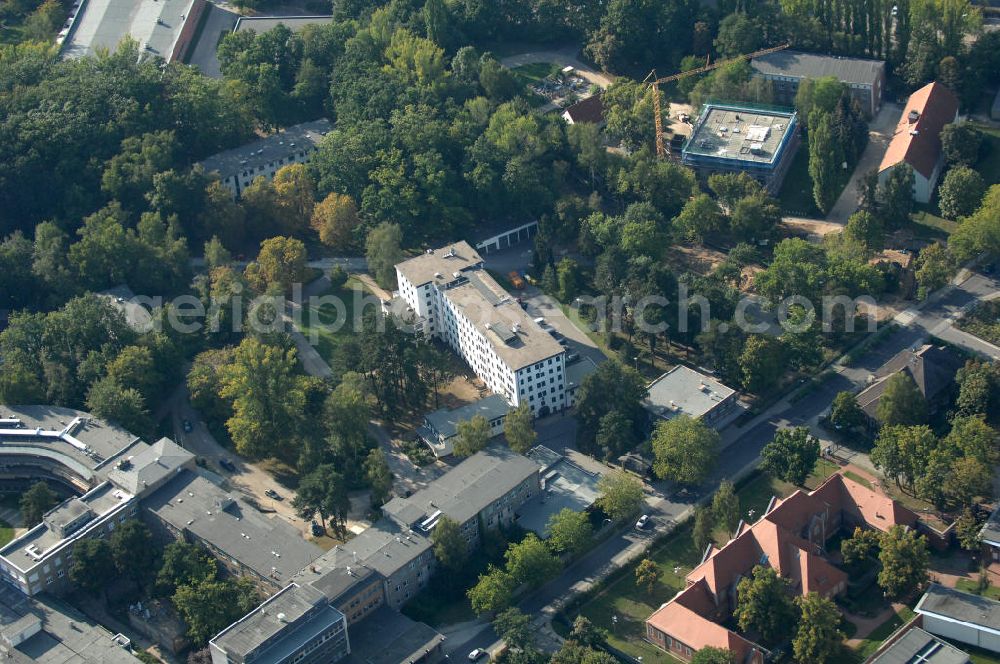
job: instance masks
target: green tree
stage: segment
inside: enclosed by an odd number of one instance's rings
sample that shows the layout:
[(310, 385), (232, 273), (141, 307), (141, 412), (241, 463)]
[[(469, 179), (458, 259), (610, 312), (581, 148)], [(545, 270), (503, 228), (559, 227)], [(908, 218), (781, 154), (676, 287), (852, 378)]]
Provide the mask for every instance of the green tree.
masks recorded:
[(344, 251), (354, 247), (355, 233), (360, 224), (360, 220), (356, 204), (350, 196), (334, 192), (329, 194), (313, 208), (311, 219), (311, 226), (318, 234), (321, 242), (335, 251)]
[(392, 488), (393, 478), (385, 453), (380, 447), (370, 450), (364, 462), (365, 479), (372, 488), (372, 504), (378, 506), (384, 503)]
[(855, 527), (852, 536), (841, 541), (841, 552), (844, 564), (848, 568), (857, 571), (865, 570), (873, 560), (877, 558), (880, 547), (881, 536), (878, 531)]
[(681, 414), (669, 420), (659, 422), (653, 434), (652, 443), (654, 457), (653, 470), (659, 478), (667, 478), (682, 484), (693, 485), (701, 483), (707, 476), (714, 465), (720, 440), (718, 432), (700, 420)]
[(985, 463), (980, 459), (972, 457), (961, 457), (952, 461), (948, 472), (941, 487), (941, 491), (945, 499), (946, 507), (954, 509), (972, 505), (978, 497), (990, 500), (993, 495), (992, 476), (993, 478), (992, 466)]
[(725, 220), (718, 203), (706, 194), (701, 194), (687, 201), (681, 212), (673, 221), (673, 228), (686, 240), (690, 242), (702, 242), (705, 238), (720, 232), (725, 228)]
[(918, 286), (918, 296), (921, 300), (926, 298), (933, 292), (947, 285), (957, 268), (956, 260), (949, 248), (939, 243), (932, 243), (921, 250), (917, 258), (915, 275)]
[(469, 552), (468, 542), (462, 534), (460, 524), (444, 514), (438, 521), (431, 535), (435, 557), (444, 569), (452, 573), (460, 572), (468, 558)]
[(539, 587), (549, 580), (557, 575), (561, 568), (561, 563), (539, 537), (533, 533), (529, 533), (520, 542), (511, 544), (505, 553), (506, 569), (516, 586), (525, 583), (535, 588)]
[(941, 211), (944, 216), (951, 219), (957, 219), (971, 214), (981, 205), (986, 189), (986, 183), (978, 172), (967, 166), (955, 166), (948, 171), (938, 189), (939, 205)]
[(524, 454), (534, 445), (537, 435), (533, 427), (531, 410), (526, 402), (509, 410), (504, 422), (504, 434), (511, 449), (520, 454)]
[(955, 531), (956, 537), (961, 547), (968, 551), (975, 552), (980, 550), (982, 545), (981, 533), (983, 524), (980, 519), (977, 518), (976, 513), (971, 507), (966, 507), (962, 512), (961, 516), (955, 521)]
[(245, 338), (234, 352), (232, 362), (222, 367), (220, 372), (219, 395), (232, 403), (233, 414), (225, 424), (239, 454), (253, 458), (284, 455), (283, 447), (291, 442), (289, 432), (297, 431), (301, 416), (305, 409), (305, 395), (297, 364), (296, 351), (266, 344), (255, 338)]
[(219, 267), (228, 267), (232, 262), (232, 255), (224, 245), (217, 235), (213, 235), (211, 239), (204, 244), (204, 255), (206, 268), (210, 272)]
[(350, 503), (344, 478), (333, 464), (322, 464), (302, 478), (292, 504), (299, 516), (305, 519), (311, 518), (318, 513), (324, 527), (328, 518), (332, 527), (339, 532), (345, 532), (344, 522), (350, 509)]
[(58, 497), (44, 481), (37, 481), (22, 494), (19, 503), (20, 508), (25, 527), (30, 529), (42, 522), (43, 515), (58, 504)]
[(600, 509), (616, 521), (621, 521), (636, 514), (644, 502), (644, 494), (641, 482), (624, 471), (613, 471), (603, 475), (598, 482), (598, 488), (599, 496), (596, 502)]
[(763, 565), (758, 565), (753, 568), (752, 576), (742, 578), (738, 584), (735, 617), (740, 628), (745, 631), (755, 629), (766, 643), (777, 643), (788, 635), (796, 623), (795, 616), (795, 608), (787, 589), (787, 582), (779, 576), (773, 568)]
[(877, 197), (879, 204), (879, 209), (886, 222), (887, 231), (895, 230), (903, 226), (908, 222), (914, 206), (913, 194), (915, 177), (912, 169), (909, 165), (904, 163), (892, 168), (883, 182), (878, 186)]
[(557, 264), (557, 276), (559, 287), (559, 299), (564, 302), (572, 302), (579, 291), (580, 277), (580, 272), (578, 263), (574, 260), (569, 258), (564, 258)]
[(645, 589), (647, 594), (652, 595), (660, 578), (662, 572), (655, 562), (647, 558), (641, 561), (636, 567), (635, 572), (636, 586)]
[(93, 595), (100, 593), (103, 595), (114, 577), (116, 572), (114, 560), (108, 542), (104, 540), (86, 538), (74, 545), (72, 562), (69, 569), (69, 578), (76, 587), (83, 591)]
[(144, 587), (156, 570), (157, 556), (157, 549), (154, 545), (152, 536), (147, 526), (140, 521), (132, 519), (117, 527), (112, 534), (109, 541), (110, 550), (115, 568), (121, 576), (131, 579), (139, 588)]
[(706, 646), (696, 651), (691, 660), (691, 664), (736, 664), (734, 656), (729, 649)]
[(761, 452), (762, 462), (761, 467), (776, 477), (801, 487), (813, 470), (820, 454), (819, 440), (811, 435), (807, 427), (797, 427), (792, 429), (782, 429), (777, 431), (772, 441), (765, 445)]
[(713, 543), (713, 531), (715, 527), (715, 521), (710, 509), (704, 506), (699, 505), (695, 511), (692, 538), (695, 549), (701, 554), (705, 551), (709, 544)]
[(534, 646), (534, 630), (532, 626), (530, 617), (514, 606), (497, 614), (493, 621), (493, 626), (498, 636), (511, 648), (527, 650)]
[(596, 646), (603, 640), (603, 636), (601, 632), (586, 616), (578, 615), (574, 621), (572, 627), (569, 638), (586, 647), (592, 647)]
[(24, 35), (28, 38), (38, 42), (48, 41), (52, 39), (65, 17), (65, 10), (60, 3), (55, 0), (46, 0), (25, 18), (23, 26)]
[(283, 223), (281, 230), (291, 236), (302, 236), (309, 225), (315, 205), (315, 194), (313, 181), (307, 172), (306, 165), (301, 163), (285, 165), (276, 172), (272, 182), (277, 198), (277, 204), (283, 210), (280, 219)]
[(490, 437), (490, 424), (483, 415), (477, 415), (465, 421), (458, 422), (456, 426), (457, 432), (453, 446), (453, 453), (459, 457), (468, 457), (484, 449)]
[(926, 401), (910, 374), (904, 370), (895, 374), (887, 379), (886, 386), (876, 408), (876, 418), (882, 426), (905, 425), (916, 425), (924, 423), (927, 418), (927, 406)]
[(142, 394), (134, 388), (124, 388), (111, 378), (105, 377), (94, 382), (88, 391), (86, 403), (88, 410), (98, 417), (118, 424), (125, 429), (137, 435), (143, 436), (152, 429), (152, 421)]
[(764, 335), (751, 335), (746, 340), (743, 351), (738, 360), (742, 375), (742, 384), (748, 390), (755, 393), (759, 393), (770, 389), (784, 373), (786, 365), (786, 353), (780, 340)]
[(304, 243), (300, 240), (289, 237), (273, 237), (262, 242), (257, 260), (246, 267), (245, 278), (258, 291), (263, 293), (272, 289), (285, 295), (291, 291), (292, 284), (304, 282), (306, 277), (306, 263), (307, 255)]
[(830, 420), (833, 425), (838, 428), (847, 431), (851, 431), (864, 425), (865, 421), (865, 416), (859, 405), (855, 396), (852, 392), (846, 391), (841, 391), (835, 397), (832, 403), (830, 414)]
[(882, 250), (884, 246), (885, 229), (880, 218), (868, 211), (860, 210), (850, 216), (843, 234), (852, 242), (863, 249), (867, 256)]
[(157, 593), (161, 596), (172, 596), (178, 587), (194, 585), (202, 581), (208, 581), (215, 580), (218, 575), (218, 564), (209, 552), (202, 546), (182, 541), (176, 541), (168, 544), (163, 551), (162, 562), (156, 578)]
[(395, 265), (401, 262), (404, 257), (401, 249), (402, 233), (399, 225), (383, 222), (370, 231), (365, 244), (368, 267), (380, 285), (387, 288), (395, 287), (396, 283)]
[(995, 256), (1000, 254), (1000, 185), (992, 185), (987, 192), (980, 207), (972, 214), (962, 220), (958, 227), (949, 238), (948, 247), (960, 261), (968, 260), (980, 253), (985, 253)]
[(933, 450), (937, 448), (938, 442), (933, 432), (925, 425), (914, 426), (898, 425), (882, 426), (870, 455), (872, 463), (899, 486), (905, 486), (912, 489), (916, 480), (921, 476)]
[(499, 612), (509, 607), (515, 585), (514, 579), (508, 572), (491, 564), (485, 573), (480, 575), (476, 584), (466, 592), (475, 613), (479, 615)]
[(712, 511), (716, 524), (726, 530), (730, 534), (734, 533), (740, 520), (740, 501), (732, 482), (728, 480), (723, 480), (713, 496), (712, 503)]
[(927, 583), (928, 575), (929, 554), (926, 538), (915, 531), (896, 525), (882, 536), (879, 557), (881, 565), (877, 580), (879, 585), (889, 597), (896, 599), (906, 597), (922, 588)]
[(543, 271), (541, 282), (541, 289), (546, 293), (557, 297), (559, 294), (559, 284), (555, 268), (550, 264), (548, 264)]
[(948, 166), (963, 166), (970, 167), (976, 165), (983, 139), (982, 133), (973, 125), (967, 123), (945, 125), (940, 135), (942, 153)]
[(240, 577), (237, 581), (221, 580), (199, 581), (191, 585), (180, 586), (172, 597), (172, 601), (178, 613), (187, 626), (187, 636), (196, 645), (203, 644), (220, 631), (254, 609), (259, 603), (258, 593), (249, 577)]
[(839, 655), (845, 635), (839, 628), (841, 614), (835, 603), (813, 592), (807, 595), (796, 597), (795, 601), (801, 613), (796, 634), (792, 643), (796, 661), (823, 664), (833, 661)]
[(575, 511), (569, 508), (564, 508), (551, 516), (547, 524), (548, 542), (557, 552), (563, 552), (575, 555), (582, 553), (590, 543), (593, 536), (593, 530), (587, 513)]
[(810, 128), (809, 137), (809, 173), (813, 183), (813, 196), (818, 209), (824, 213), (830, 210), (839, 195), (838, 185), (840, 178), (842, 155), (833, 133), (831, 114), (822, 112), (817, 109), (810, 114), (809, 121)]

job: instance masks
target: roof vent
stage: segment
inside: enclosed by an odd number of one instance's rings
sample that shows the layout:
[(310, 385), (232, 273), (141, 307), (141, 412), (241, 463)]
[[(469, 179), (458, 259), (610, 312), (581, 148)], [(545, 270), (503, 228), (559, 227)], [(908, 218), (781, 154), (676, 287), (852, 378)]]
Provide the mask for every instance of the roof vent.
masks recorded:
[(286, 614), (282, 612), (277, 614), (277, 620), (280, 622), (284, 623), (287, 621), (286, 618)]
[(917, 136), (919, 133), (919, 131), (915, 129), (913, 129), (908, 133), (912, 136)]
[(920, 112), (914, 109), (909, 112), (907, 118), (909, 124), (913, 124), (916, 123), (920, 116)]

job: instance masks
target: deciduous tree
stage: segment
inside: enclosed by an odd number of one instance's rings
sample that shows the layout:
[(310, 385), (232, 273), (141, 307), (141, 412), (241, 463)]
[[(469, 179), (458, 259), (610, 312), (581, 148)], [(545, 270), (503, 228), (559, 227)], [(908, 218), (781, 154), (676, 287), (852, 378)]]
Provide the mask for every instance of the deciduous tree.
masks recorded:
[(611, 518), (617, 521), (621, 521), (637, 513), (644, 501), (643, 487), (640, 481), (624, 471), (613, 471), (603, 475), (598, 483), (599, 496), (596, 504)]
[(782, 429), (776, 432), (773, 440), (766, 445), (761, 452), (763, 468), (774, 476), (801, 487), (813, 470), (820, 453), (819, 440), (811, 435), (807, 427), (797, 427), (793, 429)]
[(311, 216), (311, 226), (318, 234), (321, 242), (335, 251), (345, 251), (353, 247), (355, 240), (355, 232), (360, 223), (357, 207), (353, 199), (346, 195), (334, 192), (330, 194), (314, 207)]
[(876, 417), (882, 426), (905, 425), (916, 425), (924, 423), (927, 417), (927, 406), (926, 401), (910, 374), (905, 371), (900, 371), (887, 379), (886, 386), (876, 408)]
[(834, 661), (840, 652), (845, 635), (839, 628), (841, 614), (835, 603), (813, 592), (807, 595), (796, 597), (795, 601), (801, 613), (796, 634), (792, 643), (796, 661), (823, 664)]
[(396, 284), (395, 265), (403, 260), (403, 255), (401, 247), (402, 237), (402, 231), (398, 225), (387, 222), (383, 222), (369, 232), (366, 242), (366, 255), (369, 269), (375, 277), (377, 282), (383, 287), (394, 288)]
[(548, 543), (558, 552), (563, 552), (575, 555), (583, 552), (590, 543), (593, 533), (588, 513), (575, 511), (569, 508), (564, 508), (557, 513), (552, 515), (547, 523)]
[(43, 515), (58, 504), (58, 497), (44, 481), (37, 481), (29, 489), (22, 494), (19, 503), (24, 524), (29, 529), (42, 522)]
[(658, 582), (662, 572), (655, 562), (647, 558), (642, 560), (635, 569), (636, 586), (645, 589), (647, 594), (652, 595)]
[(468, 590), (467, 595), (476, 614), (480, 615), (499, 612), (509, 607), (515, 585), (514, 580), (508, 572), (491, 564), (485, 573), (480, 575), (476, 584)]
[(795, 624), (795, 608), (787, 589), (787, 582), (779, 576), (771, 566), (758, 565), (753, 568), (752, 576), (745, 577), (739, 581), (737, 588), (737, 602), (734, 616), (742, 630), (756, 630), (766, 643), (777, 643), (791, 632)]
[(504, 422), (504, 434), (511, 449), (520, 454), (524, 454), (534, 445), (537, 435), (533, 427), (531, 410), (527, 403), (523, 403), (519, 407), (509, 410)]
[(915, 531), (896, 525), (882, 536), (879, 557), (881, 568), (878, 575), (878, 583), (890, 598), (904, 598), (926, 585), (929, 554), (926, 538)]
[(848, 391), (841, 391), (835, 397), (832, 403), (830, 418), (831, 423), (836, 427), (846, 431), (850, 431), (863, 426), (865, 419), (864, 414), (860, 407), (854, 394)]
[(561, 568), (561, 564), (541, 539), (533, 533), (529, 533), (520, 542), (511, 544), (505, 553), (506, 569), (516, 585), (526, 583), (533, 587), (539, 587), (558, 573)]
[(726, 532), (731, 534), (735, 531), (740, 519), (740, 502), (733, 483), (728, 480), (723, 480), (713, 496), (712, 505), (712, 512), (716, 522), (719, 526), (725, 528)]
[(444, 514), (438, 521), (431, 535), (435, 557), (444, 569), (452, 573), (460, 572), (468, 558), (469, 552), (469, 545), (465, 538), (462, 534), (460, 524)]
[(453, 446), (453, 453), (459, 457), (468, 457), (484, 449), (490, 437), (490, 424), (483, 415), (477, 415), (465, 421), (458, 422), (456, 426), (457, 432)]
[(939, 206), (942, 213), (946, 218), (955, 219), (972, 214), (981, 205), (986, 189), (985, 182), (980, 174), (968, 166), (955, 166), (948, 171), (938, 189)]
[(681, 414), (671, 419), (658, 423), (653, 435), (652, 442), (654, 457), (653, 468), (658, 477), (670, 479), (682, 484), (695, 485), (703, 481), (711, 470), (715, 462), (720, 438), (718, 432), (700, 420)]

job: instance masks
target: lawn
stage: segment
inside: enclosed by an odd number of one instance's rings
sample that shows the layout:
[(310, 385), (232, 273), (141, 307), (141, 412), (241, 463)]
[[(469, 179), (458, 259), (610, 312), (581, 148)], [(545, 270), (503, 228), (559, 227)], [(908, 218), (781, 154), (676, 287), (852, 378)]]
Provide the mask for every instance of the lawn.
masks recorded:
[[(322, 357), (334, 368), (339, 364), (336, 359), (342, 346), (348, 341), (357, 338), (359, 330), (354, 323), (356, 299), (366, 295), (363, 284), (351, 277), (341, 289), (330, 289), (320, 297), (337, 297), (343, 308), (330, 302), (323, 303), (316, 307), (304, 306), (301, 324), (299, 328), (302, 333), (316, 348)], [(373, 299), (372, 306), (378, 306)]]
[(975, 166), (975, 170), (980, 173), (988, 185), (1000, 183), (1000, 129), (979, 124), (972, 123), (977, 129), (983, 133), (983, 143), (980, 153), (980, 157)]
[(778, 196), (782, 211), (786, 215), (798, 216), (810, 218), (823, 218), (824, 216), (816, 206), (813, 194), (813, 183), (808, 168), (809, 156), (807, 146), (804, 142), (800, 146), (784, 181)]
[(913, 611), (907, 607), (903, 607), (883, 623), (872, 631), (859, 645), (854, 651), (857, 657), (857, 661), (863, 661), (876, 651), (883, 641), (904, 624), (910, 621), (915, 615)]
[(990, 585), (982, 592), (980, 592), (976, 580), (961, 578), (956, 581), (955, 589), (972, 594), (981, 595), (990, 599), (1000, 600), (1000, 588)]
[(531, 90), (529, 86), (536, 84), (550, 75), (558, 71), (558, 65), (551, 63), (533, 63), (513, 68), (511, 71), (516, 81), (524, 87), (522, 94), (533, 109), (542, 106), (550, 102), (545, 97)]
[(0, 547), (5, 545), (14, 539), (14, 529), (11, 525), (0, 519)]
[[(566, 617), (570, 624), (578, 614), (586, 616), (597, 626), (608, 631), (608, 644), (634, 657), (642, 656), (644, 662), (676, 662), (673, 657), (659, 650), (643, 640), (645, 619), (662, 604), (684, 587), (686, 574), (699, 564), (701, 556), (691, 542), (693, 521), (689, 519), (679, 527), (648, 555), (662, 571), (653, 593), (636, 587), (634, 573), (635, 565), (630, 565), (596, 595)], [(796, 488), (762, 473), (756, 473), (737, 488), (742, 515), (747, 516), (751, 511), (756, 518), (763, 512), (774, 495), (786, 496)], [(821, 460), (807, 482), (807, 487), (814, 488), (837, 469), (837, 465)], [(724, 544), (729, 535), (720, 530), (714, 534), (718, 544)], [(617, 615), (617, 624), (611, 619)]]
[(946, 239), (957, 227), (957, 222), (938, 216), (936, 208), (932, 209), (928, 206), (918, 206), (917, 210), (911, 214), (911, 223), (908, 229), (912, 232), (916, 238), (930, 240)]
[(986, 302), (977, 306), (958, 322), (958, 328), (993, 344), (1000, 344), (1000, 301), (995, 300)]

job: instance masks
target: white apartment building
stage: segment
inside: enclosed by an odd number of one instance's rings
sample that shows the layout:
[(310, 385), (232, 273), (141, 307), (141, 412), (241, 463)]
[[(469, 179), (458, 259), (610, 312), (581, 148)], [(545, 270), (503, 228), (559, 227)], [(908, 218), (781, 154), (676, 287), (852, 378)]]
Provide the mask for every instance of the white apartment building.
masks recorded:
[(254, 141), (245, 145), (218, 153), (199, 163), (207, 174), (217, 173), (221, 181), (233, 194), (233, 198), (240, 198), (243, 191), (258, 177), (263, 176), (270, 180), (281, 167), (297, 163), (307, 163), (319, 142), (333, 128), (327, 119), (315, 121), (292, 126), (272, 135)]
[(532, 319), (517, 302), (485, 271), (483, 258), (465, 241), (409, 259), (396, 266), (399, 295), (419, 318), (426, 334), (446, 342), (465, 360), (494, 393), (501, 395), (514, 407), (528, 402), (534, 415), (539, 416), (568, 407), (564, 348)]

